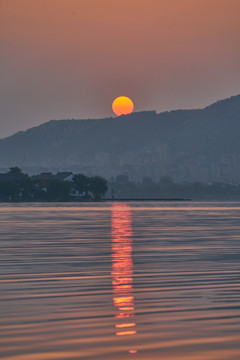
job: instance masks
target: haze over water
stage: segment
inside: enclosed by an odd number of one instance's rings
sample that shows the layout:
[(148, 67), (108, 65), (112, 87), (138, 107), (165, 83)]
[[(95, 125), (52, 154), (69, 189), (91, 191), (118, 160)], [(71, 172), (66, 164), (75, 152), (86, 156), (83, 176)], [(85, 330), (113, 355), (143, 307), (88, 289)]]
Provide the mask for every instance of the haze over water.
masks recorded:
[(188, 360), (238, 360), (240, 356), (240, 221), (240, 203), (167, 203), (130, 203), (74, 204), (0, 204), (0, 358), (11, 360), (83, 359)]

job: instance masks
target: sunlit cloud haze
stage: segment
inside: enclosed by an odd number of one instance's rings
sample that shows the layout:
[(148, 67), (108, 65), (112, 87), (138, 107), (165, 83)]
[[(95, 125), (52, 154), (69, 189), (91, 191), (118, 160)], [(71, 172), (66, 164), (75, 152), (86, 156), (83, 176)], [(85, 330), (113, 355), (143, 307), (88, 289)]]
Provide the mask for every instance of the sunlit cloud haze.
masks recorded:
[(240, 19), (240, 0), (40, 0), (0, 0), (1, 72), (0, 137), (37, 125), (51, 119), (104, 117), (113, 115), (111, 107), (113, 99), (122, 95), (128, 96), (134, 101), (135, 111), (155, 109), (159, 112), (179, 108), (195, 108), (203, 107), (219, 99), (240, 93)]

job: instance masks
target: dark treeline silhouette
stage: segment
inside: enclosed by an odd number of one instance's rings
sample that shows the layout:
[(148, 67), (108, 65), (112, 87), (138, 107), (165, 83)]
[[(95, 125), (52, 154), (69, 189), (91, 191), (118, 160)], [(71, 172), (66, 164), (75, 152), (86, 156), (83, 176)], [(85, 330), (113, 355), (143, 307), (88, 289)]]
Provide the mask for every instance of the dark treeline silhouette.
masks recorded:
[(83, 174), (73, 174), (70, 172), (64, 172), (54, 175), (51, 173), (44, 173), (34, 176), (30, 176), (22, 172), (20, 168), (16, 167), (11, 167), (9, 172), (0, 175), (0, 201), (101, 201), (107, 191), (107, 180), (99, 176), (90, 177)]
[(207, 200), (240, 200), (240, 185), (235, 185), (223, 183), (217, 183), (207, 184), (198, 182), (190, 183), (184, 183), (180, 184), (173, 181), (171, 177), (167, 176), (161, 177), (158, 182), (154, 182), (151, 178), (144, 178), (140, 183), (130, 182), (127, 175), (118, 175), (115, 180), (112, 178), (108, 185), (107, 198), (124, 199), (169, 199), (173, 198), (178, 199)]
[(145, 178), (140, 182), (136, 183), (129, 181), (128, 175), (119, 175), (115, 178), (111, 178), (109, 182), (101, 176), (94, 176), (90, 177), (83, 174), (73, 174), (70, 172), (60, 172), (54, 175), (51, 173), (43, 173), (39, 175), (31, 176), (23, 173), (19, 167), (11, 167), (8, 173), (0, 174), (0, 201), (4, 202), (13, 201), (100, 201), (105, 198), (114, 200), (121, 199), (182, 199), (205, 200), (240, 200), (240, 185), (235, 185), (223, 183), (217, 183), (207, 184), (198, 182), (190, 183), (175, 183), (170, 176), (162, 176), (158, 182), (154, 182), (150, 177)]

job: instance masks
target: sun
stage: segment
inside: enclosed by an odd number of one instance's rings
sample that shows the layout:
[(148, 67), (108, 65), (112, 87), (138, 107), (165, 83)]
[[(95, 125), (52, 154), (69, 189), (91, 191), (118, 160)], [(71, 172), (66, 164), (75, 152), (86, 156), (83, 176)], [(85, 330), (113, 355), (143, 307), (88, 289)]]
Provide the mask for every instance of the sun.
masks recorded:
[(118, 116), (122, 115), (126, 115), (132, 113), (134, 108), (134, 105), (131, 99), (125, 96), (120, 96), (113, 101), (112, 105), (112, 109), (114, 113)]

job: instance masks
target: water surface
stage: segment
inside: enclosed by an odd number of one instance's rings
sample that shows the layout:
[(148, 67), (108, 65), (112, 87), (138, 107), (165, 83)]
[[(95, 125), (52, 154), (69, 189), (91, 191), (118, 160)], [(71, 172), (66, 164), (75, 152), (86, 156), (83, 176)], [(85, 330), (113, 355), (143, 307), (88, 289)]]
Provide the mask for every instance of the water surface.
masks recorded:
[(11, 360), (82, 359), (106, 360), (142, 359), (187, 360), (240, 360), (240, 203), (138, 203), (116, 204), (0, 204), (0, 358)]

